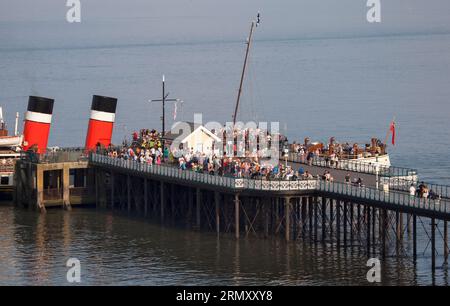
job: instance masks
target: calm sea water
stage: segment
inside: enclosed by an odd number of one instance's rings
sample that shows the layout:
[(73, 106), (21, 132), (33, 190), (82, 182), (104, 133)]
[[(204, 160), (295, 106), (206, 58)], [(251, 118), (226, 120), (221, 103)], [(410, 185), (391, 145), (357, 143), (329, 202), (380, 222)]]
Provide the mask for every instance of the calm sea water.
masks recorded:
[[(232, 235), (223, 235), (218, 239), (214, 233), (189, 231), (172, 227), (162, 227), (145, 220), (93, 209), (76, 209), (69, 213), (58, 209), (48, 210), (46, 216), (10, 207), (0, 207), (0, 284), (26, 285), (70, 285), (66, 280), (66, 260), (75, 257), (81, 261), (81, 280), (84, 285), (279, 285), (369, 285), (366, 279), (367, 267), (367, 258), (362, 248), (356, 246), (338, 250), (335, 246), (320, 243), (316, 245), (300, 241), (289, 243), (280, 238), (268, 239), (246, 238), (236, 241)], [(416, 267), (410, 258), (390, 256), (382, 264), (382, 285), (448, 284), (448, 271), (439, 266), (433, 279), (431, 273), (429, 256), (421, 254)], [(418, 250), (425, 250), (426, 239), (420, 236)]]
[[(307, 136), (314, 140), (326, 141), (331, 135), (342, 141), (366, 143), (373, 136), (384, 139), (390, 122), (395, 115), (397, 125), (397, 145), (390, 148), (392, 164), (419, 169), (422, 179), (450, 185), (450, 152), (449, 148), (450, 90), (448, 83), (450, 72), (450, 35), (434, 35), (430, 34), (348, 38), (344, 39), (272, 40), (256, 41), (251, 56), (251, 63), (239, 116), (241, 120), (279, 121), (281, 129), (292, 140), (301, 140)], [(0, 206), (0, 284), (65, 284), (65, 261), (70, 257), (77, 257), (83, 264), (83, 283), (88, 284), (365, 284), (365, 256), (357, 251), (337, 252), (334, 248), (298, 243), (287, 244), (278, 240), (243, 239), (238, 242), (227, 236), (217, 239), (215, 235), (161, 227), (142, 220), (91, 210), (75, 210), (70, 213), (51, 209), (46, 216)], [(68, 146), (83, 146), (92, 94), (115, 96), (119, 99), (114, 136), (115, 143), (139, 128), (160, 127), (161, 105), (149, 104), (148, 99), (160, 97), (160, 78), (165, 73), (170, 97), (184, 99), (184, 104), (178, 108), (178, 120), (193, 120), (193, 112), (202, 112), (205, 121), (230, 121), (236, 96), (245, 45), (240, 42), (219, 42), (156, 44), (99, 43), (86, 46), (74, 44), (22, 46), (8, 45), (4, 40), (0, 42), (0, 101), (11, 129), (16, 111), (24, 113), (29, 94), (55, 97), (54, 117), (49, 145)], [(383, 284), (429, 284), (433, 283), (426, 253), (414, 268), (409, 258), (388, 259), (383, 268)], [(437, 269), (435, 283), (448, 284), (446, 269)], [(420, 249), (427, 246), (424, 236)], [(169, 105), (168, 118), (173, 110)]]

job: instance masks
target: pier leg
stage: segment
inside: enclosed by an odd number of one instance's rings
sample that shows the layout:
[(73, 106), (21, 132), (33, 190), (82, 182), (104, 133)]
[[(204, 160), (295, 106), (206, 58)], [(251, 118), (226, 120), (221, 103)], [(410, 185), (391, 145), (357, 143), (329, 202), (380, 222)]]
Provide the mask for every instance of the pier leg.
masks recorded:
[(63, 187), (63, 205), (64, 209), (71, 210), (70, 195), (70, 188), (69, 190), (70, 182), (70, 171), (69, 167), (65, 165), (63, 168), (63, 177), (62, 181)]
[(448, 262), (449, 249), (448, 246), (448, 230), (447, 221), (444, 221), (444, 263), (447, 264)]
[[(95, 204), (97, 208), (99, 205), (99, 182), (98, 173), (98, 169), (95, 169), (94, 172), (95, 196)], [(39, 170), (37, 174), (39, 177)], [(43, 185), (43, 181), (42, 179), (42, 183)], [(39, 178), (38, 181), (39, 183)], [(39, 190), (39, 185), (38, 188)]]
[(127, 209), (129, 213), (131, 210), (131, 180), (130, 175), (127, 175)]
[(216, 228), (216, 232), (218, 236), (220, 233), (220, 196), (219, 192), (216, 192), (214, 193), (215, 197), (215, 210)]
[[(38, 166), (37, 165), (36, 170), (37, 200), (37, 208), (41, 213), (45, 213), (46, 211), (44, 200), (44, 173), (42, 169)], [(29, 198), (28, 199), (28, 207), (30, 208), (32, 207), (31, 200), (31, 186), (30, 186), (28, 186), (29, 191), (25, 193), (27, 193)], [(32, 172), (31, 169), (31, 165), (29, 165), (29, 173), (33, 173)], [(29, 178), (30, 182), (30, 185), (31, 185), (31, 174), (30, 174)], [(97, 199), (97, 192), (96, 194), (96, 201)], [(25, 183), (25, 188), (27, 187)]]
[(357, 225), (358, 237), (360, 237), (361, 229), (361, 208), (360, 204), (357, 204)]
[(309, 227), (309, 236), (311, 242), (313, 239), (313, 206), (312, 197), (307, 197), (308, 205)]
[(411, 231), (411, 214), (408, 213), (407, 216), (407, 231), (408, 237), (410, 237)]
[(161, 223), (164, 223), (164, 219), (165, 201), (164, 184), (165, 183), (161, 181), (160, 184), (160, 213)]
[(176, 185), (172, 184), (170, 186), (170, 196), (171, 210), (171, 214), (172, 222), (176, 221), (175, 220), (175, 197), (176, 191), (175, 186)]
[(365, 207), (366, 212), (367, 220), (366, 218), (367, 230), (367, 255), (370, 256), (370, 249), (371, 241), (370, 237), (371, 233), (371, 218), (370, 207), (368, 206)]
[(193, 205), (193, 194), (192, 189), (190, 186), (188, 189), (188, 204), (187, 221), (187, 225), (189, 228), (192, 224)]
[(414, 263), (416, 262), (417, 258), (417, 218), (416, 214), (413, 214), (412, 218), (413, 220), (413, 257)]
[(302, 229), (301, 228), (302, 234), (302, 235), (303, 240), (306, 236), (307, 215), (307, 206), (306, 201), (307, 201), (305, 197), (301, 197), (300, 200), (301, 217)]
[(376, 242), (376, 221), (377, 211), (375, 207), (373, 207), (372, 210), (372, 247), (375, 248)]
[(349, 221), (350, 227), (350, 238), (351, 244), (353, 241), (353, 233), (354, 217), (354, 207), (353, 203), (349, 202), (350, 210), (350, 223)]
[(399, 219), (399, 224), (400, 235), (399, 237), (401, 242), (403, 239), (403, 214), (404, 213), (400, 212)]
[(279, 206), (280, 200), (277, 196), (275, 199), (275, 234), (278, 234), (278, 232), (280, 221), (280, 208)]
[(343, 206), (343, 238), (344, 246), (346, 246), (347, 242), (347, 223), (348, 219), (347, 216), (348, 207), (347, 202), (344, 201)]
[(234, 204), (235, 206), (235, 238), (238, 239), (239, 239), (239, 235), (240, 231), (239, 226), (240, 221), (239, 218), (240, 217), (239, 196), (238, 194), (235, 194)]
[(435, 255), (436, 251), (435, 240), (435, 226), (436, 228), (435, 219), (433, 218), (431, 218), (431, 249), (432, 255), (431, 253), (432, 265), (432, 271), (434, 275), (435, 269)]
[(382, 239), (382, 257), (383, 259), (386, 258), (386, 231), (388, 227), (387, 220), (387, 211), (388, 210), (384, 209), (382, 211), (381, 221)]
[(290, 223), (290, 207), (291, 209), (290, 197), (285, 197), (285, 237), (286, 241), (289, 241), (290, 239), (290, 230), (291, 232)]
[(314, 234), (315, 242), (317, 242), (319, 238), (318, 237), (318, 200), (316, 196), (314, 199)]
[(147, 217), (148, 211), (148, 183), (147, 178), (144, 178), (144, 183), (143, 181), (144, 187), (144, 216)]
[(263, 203), (264, 223), (264, 236), (265, 238), (269, 237), (269, 209), (270, 199), (265, 198), (264, 200), (263, 198)]
[(324, 197), (322, 197), (322, 231), (322, 240), (325, 241), (326, 237), (326, 198)]
[(340, 219), (341, 202), (342, 201), (338, 200), (336, 202), (336, 234), (338, 250), (339, 252), (340, 244), (340, 225), (341, 217)]
[(197, 188), (196, 193), (196, 226), (199, 231), (201, 227), (201, 196), (202, 196), (200, 188)]
[(400, 245), (400, 236), (401, 232), (400, 221), (400, 215), (399, 211), (396, 211), (396, 250), (397, 254), (399, 253)]
[(114, 173), (112, 170), (110, 174), (111, 178), (111, 209), (114, 210), (114, 206), (115, 200), (114, 198), (115, 194), (115, 178)]
[(330, 234), (330, 238), (332, 241), (333, 229), (333, 224), (334, 214), (333, 209), (334, 201), (336, 200), (330, 199), (329, 216), (329, 222)]

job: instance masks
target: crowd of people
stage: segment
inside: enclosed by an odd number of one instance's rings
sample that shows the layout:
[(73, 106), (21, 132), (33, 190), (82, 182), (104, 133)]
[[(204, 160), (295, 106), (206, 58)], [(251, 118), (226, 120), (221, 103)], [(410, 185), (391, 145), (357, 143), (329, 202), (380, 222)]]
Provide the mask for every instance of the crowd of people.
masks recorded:
[(319, 142), (311, 143), (309, 138), (305, 138), (303, 145), (294, 141), (290, 146), (290, 152), (294, 153), (302, 163), (308, 163), (310, 166), (315, 158), (322, 157), (328, 166), (337, 168), (340, 160), (347, 159), (352, 159), (358, 157), (366, 157), (379, 155), (386, 153), (386, 147), (379, 139), (373, 138), (370, 144), (366, 144), (364, 148), (359, 147), (356, 143), (351, 146), (348, 142), (344, 143), (337, 143), (333, 137), (331, 137), (328, 143), (324, 144)]
[(132, 135), (132, 140), (130, 144), (125, 140), (120, 148), (111, 147), (106, 150), (107, 155), (114, 158), (119, 158), (127, 160), (133, 160), (137, 162), (153, 165), (160, 165), (165, 162), (168, 162), (170, 155), (169, 148), (167, 147), (163, 148), (160, 135), (156, 130), (142, 129), (139, 133), (135, 131)]
[[(257, 145), (261, 142), (260, 136), (267, 137), (263, 140), (270, 144), (271, 138), (270, 133), (262, 133), (258, 130), (247, 129), (234, 131), (233, 137), (243, 137), (248, 140), (242, 143), (242, 150), (247, 153), (242, 157), (227, 156), (227, 150), (224, 146), (223, 156), (219, 156), (212, 153), (208, 155), (202, 152), (196, 152), (192, 147), (188, 150), (184, 149), (181, 154), (177, 150), (171, 151), (169, 144), (163, 145), (161, 134), (156, 130), (143, 129), (138, 132), (133, 132), (131, 143), (125, 140), (121, 147), (111, 147), (106, 150), (107, 156), (153, 165), (159, 165), (164, 164), (178, 167), (179, 169), (214, 175), (242, 178), (273, 180), (304, 180), (319, 179), (333, 183), (334, 178), (329, 170), (325, 170), (322, 175), (314, 175), (300, 166), (297, 170), (286, 163), (280, 162), (274, 165), (264, 160), (263, 153), (258, 151), (258, 145), (256, 151), (251, 151), (251, 141), (256, 141)], [(311, 151), (306, 155), (306, 146), (293, 143), (293, 149), (307, 160), (311, 159), (316, 154), (321, 154), (321, 149), (317, 147), (317, 152)], [(345, 182), (360, 187), (364, 186), (361, 177), (351, 180), (349, 172), (345, 177)], [(239, 148), (235, 147), (238, 141), (234, 141), (232, 150), (234, 154)], [(229, 133), (225, 127), (217, 133)], [(282, 136), (281, 143), (286, 143), (287, 139)]]
[(422, 181), (417, 187), (413, 184), (410, 185), (409, 189), (409, 193), (411, 197), (415, 197), (416, 196), (420, 198), (435, 200), (439, 199), (440, 196), (426, 184)]
[[(186, 170), (213, 175), (226, 176), (240, 178), (271, 180), (305, 180), (320, 179), (329, 182), (333, 182), (334, 178), (329, 170), (325, 170), (322, 175), (314, 175), (301, 166), (297, 169), (293, 168), (286, 163), (280, 161), (274, 165), (261, 158), (258, 153), (254, 154), (247, 154), (243, 157), (228, 157), (225, 149), (222, 157), (212, 153), (208, 155), (202, 152), (196, 152), (192, 147), (188, 150), (183, 150), (183, 154), (180, 156), (171, 151), (169, 145), (164, 145), (159, 132), (155, 130), (142, 129), (138, 132), (133, 132), (131, 142), (124, 141), (121, 147), (109, 147), (104, 153), (113, 158), (119, 158), (152, 165), (159, 165), (164, 164), (179, 168), (181, 170)], [(417, 187), (413, 183), (409, 186), (409, 195), (430, 199), (438, 199), (439, 195), (426, 185), (422, 181)], [(308, 161), (316, 155), (320, 155), (323, 149), (319, 147), (315, 150), (307, 150), (304, 145), (300, 145), (293, 143), (293, 150)], [(344, 182), (352, 186), (365, 187), (362, 178), (358, 177), (352, 178), (349, 172), (344, 176)], [(337, 157), (330, 156), (331, 161), (337, 162)], [(266, 140), (270, 141), (270, 135), (268, 135)], [(248, 130), (243, 132), (248, 134)], [(244, 149), (249, 149), (246, 145)], [(235, 151), (236, 147), (232, 150)]]
[[(317, 179), (302, 168), (294, 169), (290, 166), (281, 162), (274, 165), (266, 161), (258, 151), (252, 153), (248, 151), (250, 147), (247, 141), (243, 143), (244, 149), (247, 153), (242, 157), (228, 157), (225, 149), (222, 157), (212, 153), (208, 155), (202, 152), (198, 152), (191, 148), (188, 150), (184, 149), (182, 154), (176, 154), (176, 149), (172, 152), (169, 145), (163, 145), (160, 133), (155, 130), (144, 129), (137, 132), (132, 133), (132, 142), (124, 141), (121, 147), (112, 147), (105, 149), (108, 156), (153, 165), (159, 165), (163, 164), (175, 166), (182, 170), (189, 170), (201, 173), (207, 173), (213, 175), (227, 176), (243, 178), (274, 180), (286, 180)], [(327, 172), (321, 177), (325, 180), (332, 181), (331, 173)], [(248, 128), (241, 133), (254, 134)], [(265, 140), (270, 142), (271, 138), (269, 134)], [(236, 137), (241, 135), (235, 134), (241, 132), (234, 132)], [(237, 150), (235, 143), (233, 151)]]

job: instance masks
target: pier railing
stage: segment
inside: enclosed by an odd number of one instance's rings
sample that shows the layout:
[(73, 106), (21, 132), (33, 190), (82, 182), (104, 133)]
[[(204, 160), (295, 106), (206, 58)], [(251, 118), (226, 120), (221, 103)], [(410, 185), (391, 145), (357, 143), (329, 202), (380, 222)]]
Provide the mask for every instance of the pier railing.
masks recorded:
[(408, 192), (396, 190), (381, 190), (371, 187), (358, 186), (350, 183), (332, 182), (320, 180), (267, 180), (240, 178), (214, 175), (186, 170), (182, 170), (175, 167), (160, 165), (151, 165), (128, 160), (120, 159), (92, 153), (90, 156), (90, 162), (97, 164), (140, 172), (146, 173), (157, 176), (206, 184), (213, 186), (230, 188), (236, 190), (242, 189), (276, 191), (315, 190), (339, 195), (352, 197), (356, 199), (377, 201), (381, 203), (422, 209), (434, 212), (446, 213), (450, 213), (450, 199), (442, 194), (433, 199), (410, 195)]
[(90, 156), (90, 161), (94, 163), (106, 165), (113, 167), (117, 167), (139, 172), (142, 172), (158, 176), (199, 183), (220, 187), (235, 189), (260, 190), (267, 191), (311, 190), (315, 190), (317, 186), (317, 180), (297, 180), (293, 181), (287, 180), (274, 180), (252, 179), (213, 175), (206, 173), (200, 173), (188, 170), (182, 170), (176, 167), (161, 165), (150, 165), (129, 160), (119, 159), (93, 153)]
[(88, 155), (84, 148), (63, 148), (65, 149), (49, 150), (44, 153), (37, 153), (29, 151), (21, 152), (21, 156), (20, 159), (34, 163), (54, 163), (69, 162), (88, 161)]
[(345, 183), (320, 181), (317, 186), (319, 191), (321, 191), (368, 200), (371, 200), (381, 202), (385, 204), (389, 204), (414, 208), (418, 208), (431, 211), (443, 213), (450, 213), (450, 201), (448, 198), (438, 197), (435, 199), (425, 198), (417, 196), (411, 196), (408, 192), (392, 191), (384, 191), (373, 188), (361, 187)]

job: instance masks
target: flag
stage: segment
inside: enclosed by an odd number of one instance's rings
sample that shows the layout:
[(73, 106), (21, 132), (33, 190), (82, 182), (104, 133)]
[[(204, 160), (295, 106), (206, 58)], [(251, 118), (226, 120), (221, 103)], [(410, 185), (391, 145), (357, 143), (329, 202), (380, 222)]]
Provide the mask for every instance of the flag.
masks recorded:
[(391, 139), (392, 145), (395, 145), (395, 138), (396, 134), (395, 127), (395, 123), (396, 122), (392, 121), (390, 126), (390, 130), (392, 134), (392, 141)]
[(258, 25), (259, 25), (261, 20), (260, 17), (260, 12), (258, 12), (257, 17), (256, 23), (256, 27), (258, 27)]
[(175, 121), (176, 120), (177, 112), (177, 102), (174, 103), (173, 119)]

